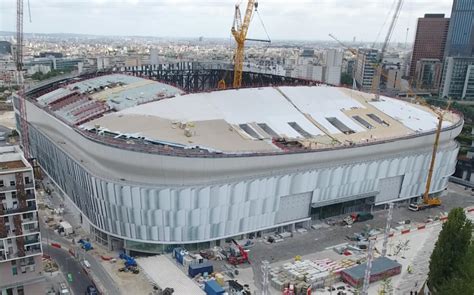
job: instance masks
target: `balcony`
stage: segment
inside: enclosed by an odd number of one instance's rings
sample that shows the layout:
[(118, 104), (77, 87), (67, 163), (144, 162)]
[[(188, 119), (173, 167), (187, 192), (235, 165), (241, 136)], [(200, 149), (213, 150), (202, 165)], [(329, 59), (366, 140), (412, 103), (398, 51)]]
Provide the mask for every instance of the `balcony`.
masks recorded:
[(32, 255), (37, 253), (41, 253), (41, 247), (38, 243), (38, 245), (25, 245), (26, 250), (25, 251), (25, 256)]
[(23, 215), (22, 223), (25, 224), (25, 223), (38, 222), (38, 219), (36, 215), (34, 215), (30, 217), (26, 217), (26, 219)]
[(19, 256), (18, 253), (10, 253), (3, 256), (0, 251), (0, 261), (7, 260), (11, 260), (19, 258), (24, 258), (30, 256), (37, 255), (42, 253), (41, 248), (39, 245), (29, 250), (24, 251), (25, 256)]
[[(4, 186), (0, 187), (0, 193), (4, 192), (15, 191), (17, 190), (17, 186), (15, 185), (13, 186)], [(29, 183), (25, 183), (24, 186), (25, 186), (25, 190), (29, 189), (33, 189), (34, 187), (34, 186), (33, 182), (30, 181)]]
[(35, 195), (36, 194), (32, 193), (31, 194), (27, 192), (26, 196), (26, 200), (35, 200)]
[(24, 227), (23, 231), (23, 234), (28, 234), (39, 233), (40, 231), (39, 227), (33, 227), (35, 228), (25, 229)]
[(36, 238), (32, 239), (25, 239), (24, 242), (25, 246), (28, 245), (35, 244), (40, 242), (39, 238)]
[(15, 208), (5, 209), (3, 210), (3, 214), (1, 215), (0, 216), (9, 215), (13, 214), (22, 213), (30, 211), (34, 211), (37, 210), (36, 204), (35, 204), (22, 208)]

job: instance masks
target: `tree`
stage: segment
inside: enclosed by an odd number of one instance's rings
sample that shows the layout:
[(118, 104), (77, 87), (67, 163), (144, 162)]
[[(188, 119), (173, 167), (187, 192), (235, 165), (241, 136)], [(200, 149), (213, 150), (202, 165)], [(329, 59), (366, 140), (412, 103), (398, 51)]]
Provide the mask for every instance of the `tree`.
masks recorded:
[(353, 84), (353, 79), (351, 74), (345, 73), (343, 72), (341, 75), (341, 84), (345, 85), (349, 85), (349, 86)]
[(465, 259), (463, 261), (461, 269), (462, 271), (455, 277), (441, 287), (439, 294), (474, 294), (474, 283), (471, 281), (474, 277), (474, 245), (472, 241)]
[[(472, 223), (466, 217), (463, 208), (456, 208), (451, 210), (448, 216), (448, 220), (443, 226), (430, 259), (428, 279), (428, 285), (431, 291), (435, 294), (458, 294), (456, 293), (444, 293), (446, 288), (450, 289), (459, 284), (458, 279), (462, 279), (466, 274), (466, 260), (473, 257), (471, 241), (472, 231)], [(473, 284), (470, 281), (465, 284)]]

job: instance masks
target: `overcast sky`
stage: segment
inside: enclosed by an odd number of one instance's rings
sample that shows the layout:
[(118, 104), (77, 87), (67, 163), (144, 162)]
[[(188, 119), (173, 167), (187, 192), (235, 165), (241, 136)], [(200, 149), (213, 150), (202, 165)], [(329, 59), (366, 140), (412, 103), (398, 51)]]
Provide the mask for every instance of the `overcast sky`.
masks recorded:
[[(30, 0), (32, 19), (31, 24), (28, 19), (27, 0), (25, 0), (25, 32), (50, 33), (75, 33), (105, 35), (124, 35), (190, 37), (220, 37), (229, 38), (236, 0)], [(331, 33), (343, 40), (351, 40), (355, 36), (357, 40), (373, 42), (377, 36), (395, 0), (259, 0), (259, 12), (271, 39), (324, 40), (330, 39), (326, 36)], [(408, 41), (412, 43), (417, 19), (427, 13), (444, 13), (449, 17), (453, 0), (405, 0), (392, 40), (396, 42), (405, 42), (407, 28), (409, 28)], [(15, 31), (16, 5), (14, 0), (0, 0), (0, 31)], [(250, 26), (249, 38), (264, 39), (265, 35), (257, 15)], [(388, 25), (385, 25), (382, 35), (377, 40), (382, 40)], [(242, 1), (242, 14), (246, 4), (246, 0)]]

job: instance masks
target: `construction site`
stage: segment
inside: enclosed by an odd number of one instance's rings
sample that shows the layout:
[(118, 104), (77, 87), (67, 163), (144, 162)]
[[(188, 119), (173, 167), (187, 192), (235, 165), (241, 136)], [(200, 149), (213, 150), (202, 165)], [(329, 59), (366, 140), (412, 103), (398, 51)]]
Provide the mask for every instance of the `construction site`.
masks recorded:
[[(284, 230), (270, 231), (261, 237), (251, 236), (241, 239), (227, 239), (222, 245), (200, 250), (187, 250), (185, 245), (173, 248), (171, 252), (158, 255), (129, 255), (120, 251), (110, 251), (78, 225), (69, 227), (76, 222), (69, 202), (63, 202), (64, 195), (45, 177), (45, 190), (40, 189), (38, 204), (44, 227), (54, 230), (55, 234), (43, 234), (51, 244), (67, 249), (84, 264), (94, 260), (100, 264), (123, 293), (131, 292), (165, 294), (308, 294), (360, 294), (365, 280), (369, 279), (367, 294), (378, 294), (382, 290), (396, 294), (406, 294), (421, 290), (426, 279), (430, 255), (442, 225), (447, 219), (447, 211), (454, 207), (467, 206), (465, 212), (469, 219), (474, 220), (474, 209), (471, 192), (458, 185), (450, 184), (440, 207), (417, 212), (410, 210), (408, 204), (392, 205), (369, 213), (344, 215), (317, 221), (308, 229), (301, 228), (292, 232)], [(84, 265), (84, 269), (94, 278), (102, 294), (113, 294), (114, 290), (107, 288), (89, 267)], [(57, 266), (48, 260), (45, 264), (50, 272), (57, 270)], [(368, 262), (372, 265), (366, 274)]]
[[(474, 209), (471, 192), (448, 182), (454, 172), (459, 146), (455, 139), (460, 134), (464, 121), (463, 114), (429, 105), (415, 95), (403, 100), (380, 93), (380, 82), (383, 77), (381, 64), (403, 3), (398, 0), (391, 14), (385, 40), (376, 58), (367, 65), (375, 70), (370, 92), (275, 75), (244, 72), (245, 42), (252, 17), (259, 5), (256, 0), (248, 0), (243, 17), (237, 5), (231, 31), (236, 43), (232, 69), (213, 69), (194, 63), (114, 68), (62, 79), (21, 90), (14, 95), (15, 120), (25, 158), (33, 161), (38, 187), (38, 211), (43, 243), (66, 251), (77, 260), (100, 294), (275, 294), (294, 295), (313, 294), (408, 294), (422, 291), (426, 282), (429, 258), (448, 211), (455, 207), (463, 207), (468, 217), (474, 220)], [(43, 261), (49, 273), (57, 271), (58, 265), (48, 257)], [(19, 24), (17, 55), (21, 57), (22, 28)], [(18, 72), (22, 73), (22, 61), (18, 58)], [(349, 51), (357, 52), (331, 36)], [(17, 7), (22, 18), (22, 4)]]

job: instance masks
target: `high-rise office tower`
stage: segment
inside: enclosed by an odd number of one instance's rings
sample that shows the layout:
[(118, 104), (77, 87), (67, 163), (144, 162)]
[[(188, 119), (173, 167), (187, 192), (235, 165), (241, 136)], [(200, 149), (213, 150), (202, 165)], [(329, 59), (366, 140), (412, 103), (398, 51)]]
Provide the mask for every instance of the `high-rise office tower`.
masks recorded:
[(474, 0), (454, 0), (452, 10), (445, 52), (445, 57), (452, 56), (461, 56), (465, 57), (474, 55)]
[(410, 77), (414, 78), (417, 62), (421, 59), (437, 59), (442, 60), (444, 56), (444, 52), (447, 38), (450, 19), (444, 17), (444, 14), (425, 14), (424, 18), (419, 18), (418, 21), (410, 69)]

